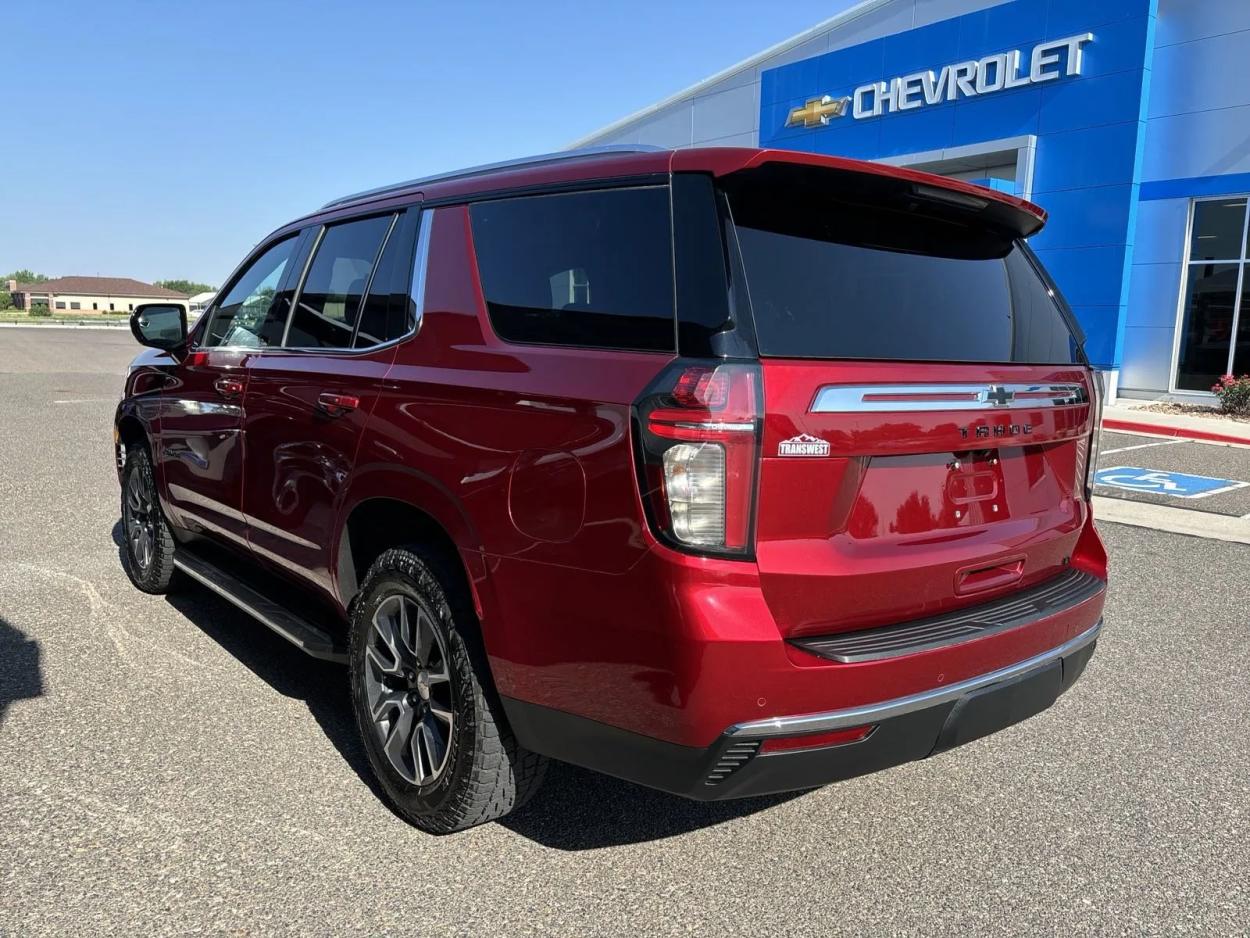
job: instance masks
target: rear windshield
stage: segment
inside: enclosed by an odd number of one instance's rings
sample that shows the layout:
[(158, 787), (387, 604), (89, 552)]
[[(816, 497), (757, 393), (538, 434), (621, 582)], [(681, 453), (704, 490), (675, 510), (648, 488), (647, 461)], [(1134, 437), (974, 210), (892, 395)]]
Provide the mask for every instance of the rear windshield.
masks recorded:
[(730, 192), (730, 204), (745, 270), (761, 355), (774, 357), (875, 359), (1065, 364), (1081, 361), (1080, 344), (1061, 308), (1022, 247), (1008, 234), (991, 231), (955, 211), (917, 201), (883, 204), (829, 196), (809, 186), (795, 187), (741, 186)]

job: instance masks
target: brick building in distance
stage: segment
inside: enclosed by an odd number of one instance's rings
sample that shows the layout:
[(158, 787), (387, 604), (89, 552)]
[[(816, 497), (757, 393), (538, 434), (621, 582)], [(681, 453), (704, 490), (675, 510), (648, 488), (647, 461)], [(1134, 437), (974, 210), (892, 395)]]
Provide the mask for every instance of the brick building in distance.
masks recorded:
[(80, 312), (85, 315), (113, 312), (129, 312), (139, 303), (163, 300), (188, 301), (185, 294), (129, 278), (73, 276), (67, 276), (39, 283), (21, 283), (10, 279), (5, 286), (16, 308), (28, 311), (34, 306), (44, 305), (54, 312)]

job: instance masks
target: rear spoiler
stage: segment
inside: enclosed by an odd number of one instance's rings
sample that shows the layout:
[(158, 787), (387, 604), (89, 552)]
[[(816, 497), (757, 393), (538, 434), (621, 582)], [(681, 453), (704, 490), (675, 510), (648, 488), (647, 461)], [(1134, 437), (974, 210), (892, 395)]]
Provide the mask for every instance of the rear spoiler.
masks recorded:
[(715, 176), (783, 171), (787, 167), (829, 171), (828, 180), (850, 195), (857, 192), (876, 200), (910, 200), (925, 206), (933, 213), (971, 219), (1016, 238), (1027, 238), (1041, 230), (1048, 219), (1045, 210), (1029, 201), (967, 182), (905, 168), (851, 159), (790, 151), (725, 148), (720, 150), (675, 151), (672, 166), (673, 171), (711, 169)]

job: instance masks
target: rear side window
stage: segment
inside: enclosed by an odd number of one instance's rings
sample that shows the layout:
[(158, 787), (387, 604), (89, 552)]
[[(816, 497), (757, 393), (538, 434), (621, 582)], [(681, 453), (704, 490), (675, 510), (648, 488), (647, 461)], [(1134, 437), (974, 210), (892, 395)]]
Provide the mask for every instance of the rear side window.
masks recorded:
[[(428, 223), (434, 213), (428, 211), (421, 213), (416, 209), (411, 209), (401, 215), (387, 240), (372, 279), (361, 316), (355, 342), (357, 348), (368, 347), (400, 338), (410, 332), (415, 326), (417, 297), (410, 288), (413, 265), (414, 239), (420, 218), (425, 220), (422, 230), (428, 239)], [(420, 260), (422, 269), (425, 261), (423, 256)]]
[(672, 239), (668, 188), (660, 186), (545, 195), (475, 203), (470, 208), (474, 242), (483, 289), (493, 327), (502, 338), (517, 342), (671, 352), (675, 345)]
[(298, 298), (285, 345), (294, 348), (349, 348), (372, 271), (394, 219), (392, 214), (338, 224), (326, 228), (317, 248)]
[(731, 194), (730, 201), (762, 355), (782, 357), (1066, 364), (1081, 361), (1080, 344), (1058, 302), (1018, 243), (974, 224), (925, 214), (923, 207), (906, 209), (822, 198), (819, 193), (778, 191), (773, 187), (748, 187)]

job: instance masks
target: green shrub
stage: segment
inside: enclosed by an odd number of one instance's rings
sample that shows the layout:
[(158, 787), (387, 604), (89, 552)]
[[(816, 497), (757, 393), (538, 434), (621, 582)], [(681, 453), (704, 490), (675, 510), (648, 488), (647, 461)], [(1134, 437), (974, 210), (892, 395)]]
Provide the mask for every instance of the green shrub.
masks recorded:
[(1228, 414), (1241, 415), (1250, 415), (1250, 375), (1243, 375), (1239, 379), (1230, 374), (1221, 377), (1220, 381), (1212, 387), (1212, 391), (1217, 395), (1221, 411)]
[(51, 309), (45, 304), (33, 304), (29, 311), (29, 315), (32, 317), (51, 317)]

